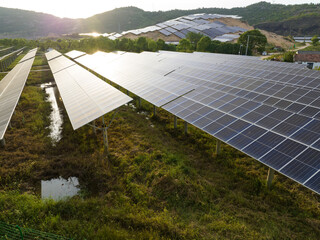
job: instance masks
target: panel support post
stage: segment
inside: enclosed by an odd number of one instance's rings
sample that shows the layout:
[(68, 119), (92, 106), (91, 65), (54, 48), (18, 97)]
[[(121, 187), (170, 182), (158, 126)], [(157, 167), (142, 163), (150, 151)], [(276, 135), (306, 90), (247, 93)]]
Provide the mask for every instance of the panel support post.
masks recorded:
[(102, 116), (103, 130), (104, 147), (104, 150), (107, 154), (108, 152), (108, 140), (107, 131), (107, 127), (105, 123), (104, 116)]
[(95, 119), (93, 122), (92, 120), (93, 130), (93, 131), (96, 136), (97, 131), (96, 133)]
[(274, 176), (274, 172), (276, 172), (271, 168), (270, 167), (268, 171), (267, 182), (267, 186), (269, 190), (271, 187)]
[(141, 108), (141, 99), (142, 98), (138, 97), (138, 107)]
[(126, 91), (128, 96), (129, 96), (129, 90)]
[(5, 147), (6, 143), (5, 142), (5, 138), (4, 138), (0, 140), (0, 147)]
[(184, 122), (184, 133), (187, 134), (188, 134), (188, 123), (186, 122)]
[(174, 129), (177, 129), (177, 116), (174, 116)]
[(153, 109), (153, 116), (156, 116), (156, 106), (154, 104)]
[(216, 139), (216, 154), (219, 155), (220, 155), (221, 151), (221, 141), (218, 139)]

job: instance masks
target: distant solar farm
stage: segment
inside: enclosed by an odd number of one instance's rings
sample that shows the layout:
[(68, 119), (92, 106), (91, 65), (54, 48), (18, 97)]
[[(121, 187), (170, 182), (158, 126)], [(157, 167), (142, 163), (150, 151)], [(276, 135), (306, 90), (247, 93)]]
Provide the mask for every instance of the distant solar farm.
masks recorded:
[[(248, 29), (243, 28), (235, 26), (229, 26), (218, 19), (225, 18), (231, 18), (238, 19), (241, 17), (230, 15), (208, 14), (193, 14), (166, 21), (155, 25), (139, 29), (131, 30), (120, 33), (100, 34), (113, 40), (124, 37), (129, 38), (147, 37), (161, 39), (169, 43), (177, 43), (181, 39), (186, 38), (186, 35), (190, 32), (199, 33), (209, 37), (213, 40), (217, 40), (223, 42), (234, 41), (232, 40), (238, 39), (240, 34), (248, 30)], [(90, 34), (83, 34), (86, 35), (92, 35)]]

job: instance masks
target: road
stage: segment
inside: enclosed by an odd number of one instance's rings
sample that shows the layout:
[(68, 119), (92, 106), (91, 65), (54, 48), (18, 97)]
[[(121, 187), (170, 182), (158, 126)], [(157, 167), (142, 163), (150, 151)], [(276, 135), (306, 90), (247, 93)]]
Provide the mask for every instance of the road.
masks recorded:
[[(301, 46), (294, 49), (293, 50), (297, 51), (305, 48), (311, 45), (310, 43), (306, 43), (306, 45), (305, 46)], [(262, 60), (270, 57), (270, 56), (278, 54), (281, 54), (283, 52), (275, 52), (277, 53), (273, 53), (272, 55), (262, 56), (261, 57)]]

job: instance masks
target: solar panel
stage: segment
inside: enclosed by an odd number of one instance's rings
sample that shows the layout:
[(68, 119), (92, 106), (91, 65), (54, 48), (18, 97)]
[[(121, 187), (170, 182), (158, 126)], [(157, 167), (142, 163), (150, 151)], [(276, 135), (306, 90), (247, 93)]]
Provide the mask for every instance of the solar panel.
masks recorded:
[(168, 28), (165, 28), (165, 30), (171, 33), (177, 32), (176, 31), (176, 30), (170, 27), (166, 27)]
[(45, 54), (46, 57), (48, 61), (49, 61), (57, 57), (62, 55), (61, 53), (55, 50), (52, 50), (46, 53)]
[[(24, 61), (20, 60), (19, 64), (16, 65), (0, 82), (0, 139), (3, 139), (8, 126), (21, 94), (28, 76), (34, 60), (34, 58), (29, 59)], [(36, 51), (33, 51), (33, 52), (35, 56)]]
[(161, 28), (164, 28), (168, 26), (162, 23), (158, 23), (160, 24), (157, 24), (155, 25)]
[(198, 24), (206, 24), (209, 22), (207, 20), (200, 19), (192, 21)]
[(19, 64), (29, 59), (31, 59), (35, 57), (37, 50), (37, 48), (35, 48), (31, 50), (19, 61), (18, 65)]
[[(144, 65), (150, 63), (150, 58), (146, 55), (140, 55), (145, 57), (139, 63), (139, 67), (131, 67), (131, 66), (136, 54), (132, 53), (129, 53), (116, 57), (112, 54), (105, 54), (111, 56), (105, 58), (105, 62), (102, 57), (97, 61), (93, 55), (90, 60), (84, 60), (83, 57), (75, 60), (93, 70), (102, 76), (107, 78), (137, 95), (142, 97), (152, 103), (156, 106), (160, 106), (188, 92), (193, 90), (192, 86), (188, 84), (184, 84), (180, 81), (164, 76), (168, 72), (170, 72), (170, 67), (174, 68), (174, 65), (167, 66), (164, 72), (161, 68), (156, 69), (151, 73), (146, 74), (143, 68)], [(126, 66), (125, 71), (122, 71), (124, 65)], [(101, 61), (101, 65), (94, 64)], [(104, 67), (107, 62), (108, 68)]]
[(178, 30), (179, 31), (183, 29), (188, 29), (186, 28), (192, 27), (192, 25), (182, 24), (178, 24), (171, 27), (173, 27), (173, 28)]
[(71, 65), (68, 59), (63, 56), (61, 56), (48, 62), (51, 69), (60, 94), (74, 130), (75, 130), (86, 124), (132, 100), (133, 99), (129, 97), (100, 79), (93, 74), (76, 64)]
[(160, 29), (162, 30), (159, 30), (159, 32), (167, 36), (171, 35), (171, 32), (168, 31), (164, 29)]
[[(294, 64), (270, 63), (256, 58), (232, 55), (201, 53), (191, 54), (162, 52), (151, 54), (125, 54), (119, 58), (114, 58), (108, 62), (108, 68), (100, 66), (93, 66), (93, 70), (150, 102), (161, 106), (169, 112), (177, 116), (252, 157), (314, 191), (320, 193), (319, 184), (315, 181), (319, 180), (320, 161), (317, 157), (320, 153), (320, 109), (318, 104), (320, 100), (320, 92), (317, 88), (320, 84), (320, 78), (311, 77), (314, 73), (310, 70), (305, 70)], [(306, 82), (313, 83), (313, 88), (299, 85)], [(296, 82), (290, 84), (290, 79), (296, 79), (300, 77)]]
[(177, 31), (173, 33), (175, 35), (181, 38), (185, 38), (186, 36), (184, 33)]
[(65, 54), (67, 56), (73, 59), (77, 58), (86, 54), (87, 53), (75, 50), (73, 50)]
[(54, 74), (75, 64), (76, 63), (67, 58), (61, 55), (55, 58), (50, 61), (49, 60), (49, 65), (52, 72)]

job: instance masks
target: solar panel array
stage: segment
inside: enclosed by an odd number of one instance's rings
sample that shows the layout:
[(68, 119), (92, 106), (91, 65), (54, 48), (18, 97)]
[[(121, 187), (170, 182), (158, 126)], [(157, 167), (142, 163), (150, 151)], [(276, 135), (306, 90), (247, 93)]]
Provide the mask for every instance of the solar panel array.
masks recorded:
[(13, 47), (9, 47), (1, 49), (0, 50), (0, 56), (3, 56), (7, 54), (11, 51), (12, 51)]
[(21, 48), (12, 52), (9, 53), (1, 57), (0, 56), (0, 61), (4, 60), (5, 59), (10, 56), (15, 55), (13, 54), (17, 54), (22, 51), (25, 47), (24, 47), (22, 48)]
[[(240, 17), (229, 15), (207, 14), (195, 14), (181, 17), (144, 28), (140, 29), (131, 30), (120, 33), (122, 34), (117, 33), (107, 34), (108, 37), (113, 40), (121, 37), (125, 37), (129, 34), (133, 34), (138, 36), (142, 34), (157, 32), (161, 33), (165, 38), (172, 35), (181, 38), (185, 38), (187, 33), (190, 32), (200, 33), (211, 38), (211, 39), (225, 42), (233, 40), (239, 38), (239, 34), (248, 30), (246, 29), (227, 25), (217, 20), (217, 19), (222, 18), (238, 18)], [(216, 20), (213, 22), (211, 21)]]
[(46, 53), (46, 56), (49, 64), (68, 115), (74, 130), (77, 129), (86, 124), (132, 100), (131, 98), (120, 91), (114, 88), (91, 73), (67, 58), (63, 56), (61, 56), (55, 52)]
[(28, 76), (33, 63), (34, 59), (37, 49), (33, 49), (28, 53), (30, 57), (26, 60), (21, 60), (0, 82), (0, 140), (4, 138), (5, 133), (9, 124), (13, 113), (15, 109), (21, 94), (26, 82)]
[[(78, 58), (77, 61), (146, 100), (157, 106), (161, 106), (169, 112), (250, 156), (314, 191), (320, 194), (320, 72), (306, 69), (302, 65), (295, 64), (263, 61), (255, 57), (204, 53), (191, 53), (163, 52), (157, 53), (144, 52), (140, 54), (130, 53), (121, 54), (110, 53), (100, 54), (99, 60), (93, 55)], [(174, 94), (176, 98), (163, 99), (170, 94)], [(159, 89), (167, 94), (158, 94)]]
[[(158, 67), (154, 72), (150, 73), (144, 69), (144, 64), (152, 64), (152, 58), (145, 58), (143, 61), (133, 65), (132, 64), (136, 59), (136, 54), (132, 53), (126, 53), (122, 55), (112, 53), (106, 54), (100, 54), (100, 56), (90, 55), (76, 59), (77, 62), (95, 71), (102, 76), (112, 80), (112, 81), (137, 95), (141, 96), (148, 101), (159, 107), (193, 90), (194, 90), (193, 86), (165, 75), (169, 69), (175, 70), (169, 65), (162, 66), (160, 62)], [(124, 58), (120, 56), (125, 56)]]

